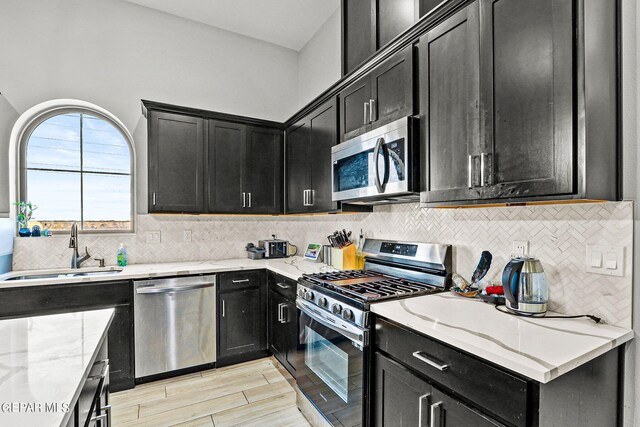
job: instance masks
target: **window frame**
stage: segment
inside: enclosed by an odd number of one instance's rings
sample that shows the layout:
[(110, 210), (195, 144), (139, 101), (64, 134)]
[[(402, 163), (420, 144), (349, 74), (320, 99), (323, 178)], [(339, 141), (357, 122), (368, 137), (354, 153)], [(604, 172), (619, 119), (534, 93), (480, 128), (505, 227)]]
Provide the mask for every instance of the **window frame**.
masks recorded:
[[(104, 234), (109, 235), (128, 234), (126, 235), (135, 234), (136, 207), (135, 182), (136, 171), (135, 170), (135, 152), (133, 142), (129, 134), (118, 121), (99, 111), (89, 108), (78, 106), (70, 106), (61, 108), (53, 108), (33, 118), (25, 128), (20, 141), (18, 153), (19, 161), (19, 173), (18, 188), (19, 200), (26, 200), (28, 192), (26, 157), (28, 144), (32, 134), (36, 128), (49, 119), (55, 116), (73, 113), (90, 115), (104, 120), (113, 126), (121, 135), (128, 145), (130, 157), (130, 164), (129, 168), (130, 174), (130, 228), (125, 229), (103, 230), (83, 229), (84, 218), (78, 221), (78, 232), (82, 234)], [(82, 187), (80, 188), (81, 206), (81, 217), (84, 216), (84, 207), (82, 191)], [(83, 175), (88, 172), (82, 171), (68, 171), (71, 173), (77, 173)], [(70, 231), (70, 229), (56, 230), (59, 231)]]

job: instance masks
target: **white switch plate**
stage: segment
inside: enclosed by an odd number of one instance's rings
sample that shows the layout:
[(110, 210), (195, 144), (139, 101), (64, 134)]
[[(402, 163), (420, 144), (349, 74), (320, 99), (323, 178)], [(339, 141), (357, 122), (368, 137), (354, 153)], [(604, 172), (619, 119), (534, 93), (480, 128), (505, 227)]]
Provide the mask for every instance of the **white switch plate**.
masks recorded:
[(586, 272), (611, 276), (624, 276), (624, 267), (625, 247), (619, 247), (599, 245), (587, 245), (586, 252)]
[(529, 241), (513, 241), (512, 246), (512, 250), (511, 257), (513, 258), (518, 257), (525, 256), (529, 254)]
[(192, 240), (192, 231), (190, 230), (184, 230), (183, 233), (183, 242), (186, 243), (190, 243)]
[(146, 243), (156, 244), (161, 242), (161, 232), (159, 231), (148, 231), (145, 236), (146, 238)]

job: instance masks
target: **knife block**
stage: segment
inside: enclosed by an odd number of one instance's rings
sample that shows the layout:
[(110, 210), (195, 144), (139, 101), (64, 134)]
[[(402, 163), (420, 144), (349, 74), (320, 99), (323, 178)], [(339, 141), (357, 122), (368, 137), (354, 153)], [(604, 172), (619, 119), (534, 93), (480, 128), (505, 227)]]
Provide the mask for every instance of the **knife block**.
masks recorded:
[(350, 270), (357, 269), (356, 250), (356, 244), (352, 244), (344, 248), (331, 248), (331, 265), (335, 268), (341, 270)]

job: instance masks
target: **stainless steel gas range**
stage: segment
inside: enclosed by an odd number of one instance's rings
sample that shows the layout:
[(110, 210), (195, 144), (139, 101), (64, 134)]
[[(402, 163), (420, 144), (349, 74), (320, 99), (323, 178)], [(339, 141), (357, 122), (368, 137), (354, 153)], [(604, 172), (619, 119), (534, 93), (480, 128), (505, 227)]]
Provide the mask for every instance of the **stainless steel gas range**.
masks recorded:
[(296, 303), (299, 310), (299, 330), (298, 345), (301, 369), (297, 378), (298, 387), (333, 426), (365, 426), (367, 422), (365, 405), (368, 385), (367, 373), (370, 357), (370, 305), (387, 300), (432, 294), (442, 292), (450, 286), (452, 263), (451, 245), (368, 239), (364, 243), (365, 271), (348, 271), (303, 275), (298, 282)]

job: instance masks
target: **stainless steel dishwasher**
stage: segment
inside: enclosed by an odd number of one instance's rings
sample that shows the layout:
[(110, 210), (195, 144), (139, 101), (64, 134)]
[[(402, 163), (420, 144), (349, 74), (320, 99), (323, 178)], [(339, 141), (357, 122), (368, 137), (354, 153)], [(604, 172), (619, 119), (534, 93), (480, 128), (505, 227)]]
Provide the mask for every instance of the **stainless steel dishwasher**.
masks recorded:
[(135, 375), (136, 379), (196, 366), (214, 363), (216, 359), (216, 308), (215, 275), (207, 275), (134, 281), (134, 324), (135, 346)]

